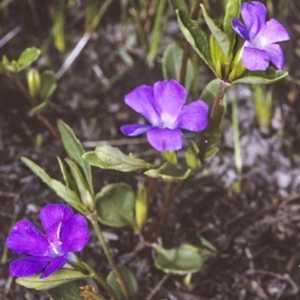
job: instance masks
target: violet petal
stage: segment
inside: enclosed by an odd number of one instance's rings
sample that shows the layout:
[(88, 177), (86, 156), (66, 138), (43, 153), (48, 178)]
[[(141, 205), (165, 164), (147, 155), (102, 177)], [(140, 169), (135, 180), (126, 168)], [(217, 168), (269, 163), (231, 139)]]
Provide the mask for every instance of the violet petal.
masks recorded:
[(280, 46), (281, 45), (275, 44), (273, 44), (266, 47), (265, 50), (268, 54), (269, 55), (269, 59), (277, 68), (281, 70), (283, 68), (284, 62), (284, 55)]
[(241, 10), (241, 14), (248, 30), (249, 32), (249, 37), (251, 41), (263, 28), (264, 28), (266, 20), (267, 10), (265, 6), (260, 2), (256, 1), (254, 1), (250, 3), (244, 3), (242, 6)]
[(125, 125), (120, 128), (123, 134), (127, 135), (128, 136), (136, 136), (146, 132), (150, 130), (150, 129), (154, 127), (150, 125), (131, 124), (128, 125)]
[(233, 19), (232, 20), (232, 26), (235, 32), (239, 34), (241, 37), (247, 41), (249, 41), (249, 35), (248, 31), (244, 25), (239, 19), (235, 18)]
[(182, 140), (183, 136), (181, 131), (179, 129), (171, 130), (167, 128), (161, 129), (157, 128), (156, 130), (156, 128), (149, 131), (148, 130), (147, 136), (149, 143), (157, 150), (163, 152), (161, 151), (174, 150), (178, 150), (182, 148)]
[(261, 33), (259, 38), (262, 45), (265, 46), (275, 43), (283, 41), (289, 40), (289, 35), (285, 28), (278, 21), (274, 19), (270, 19), (270, 20), (266, 22), (266, 26), (265, 27)]
[(26, 257), (20, 258), (14, 261), (10, 264), (10, 273), (12, 276), (21, 277), (32, 276), (41, 272), (51, 260), (50, 258), (46, 257), (42, 257), (28, 256), (30, 257)]
[(129, 106), (134, 110), (145, 117), (152, 125), (157, 126), (160, 124), (160, 119), (159, 114), (156, 109), (156, 103), (154, 98), (153, 87), (145, 85), (141, 85), (143, 86), (138, 87), (131, 92), (125, 96), (125, 103)]
[(49, 241), (52, 242), (60, 241), (60, 231), (69, 221), (72, 217), (73, 216), (73, 212), (71, 208), (65, 205), (59, 204), (49, 204), (41, 210), (40, 215), (41, 222), (46, 234)]
[(62, 228), (61, 233), (61, 240), (62, 242), (61, 249), (63, 253), (72, 252), (74, 252), (82, 250), (87, 243), (89, 239), (90, 234), (89, 233), (87, 222), (85, 218), (81, 215), (77, 214), (73, 216), (73, 218)]
[(266, 51), (257, 49), (256, 48), (244, 47), (242, 55), (242, 60), (244, 65), (247, 69), (252, 71), (259, 70), (265, 70), (268, 68), (269, 64), (269, 56)]
[(45, 269), (45, 270), (40, 277), (41, 279), (44, 278), (48, 277), (52, 274), (58, 270), (64, 265), (68, 262), (67, 258), (63, 256), (58, 256), (54, 258), (53, 258), (50, 263), (49, 263)]
[(174, 124), (182, 108), (186, 101), (187, 94), (185, 89), (178, 82), (174, 80), (170, 80), (166, 81), (159, 81), (154, 84), (154, 94), (157, 105), (157, 109), (160, 113), (161, 120), (163, 124), (163, 127), (166, 127), (170, 129), (174, 129)]
[(26, 220), (23, 220), (16, 223), (9, 235), (6, 242), (7, 247), (11, 250), (19, 254), (28, 254), (34, 256), (42, 256), (47, 252), (49, 245), (48, 241), (36, 227), (30, 222)]
[(184, 129), (197, 132), (202, 130), (207, 127), (208, 119), (208, 115), (209, 107), (204, 101), (198, 100), (199, 101), (195, 101), (188, 105), (184, 106), (177, 121), (177, 123), (178, 127)]

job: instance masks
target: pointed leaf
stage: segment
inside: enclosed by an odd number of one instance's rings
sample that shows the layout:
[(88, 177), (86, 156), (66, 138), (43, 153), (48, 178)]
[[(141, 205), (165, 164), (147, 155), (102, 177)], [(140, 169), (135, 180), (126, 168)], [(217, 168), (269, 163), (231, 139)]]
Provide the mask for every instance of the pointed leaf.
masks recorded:
[(187, 5), (185, 1), (186, 0), (170, 0), (170, 2), (174, 11), (178, 9), (179, 10), (183, 12), (188, 15), (189, 14), (189, 10)]
[(190, 140), (192, 146), (187, 149), (185, 155), (187, 165), (193, 170), (200, 170), (202, 166), (201, 162), (198, 157), (199, 149), (196, 143), (192, 140)]
[(73, 131), (67, 124), (60, 120), (57, 123), (64, 147), (69, 156), (81, 169), (83, 173), (91, 193), (93, 196), (93, 187), (92, 180), (91, 169), (90, 165), (83, 160), (82, 156), (85, 152), (83, 147), (82, 145), (75, 135)]
[(205, 8), (201, 3), (201, 7), (205, 21), (210, 30), (212, 34), (215, 38), (226, 58), (227, 57), (229, 56), (230, 46), (230, 41), (228, 37), (213, 21), (207, 13)]
[(71, 176), (69, 171), (66, 167), (64, 163), (60, 158), (61, 157), (57, 157), (57, 159), (59, 163), (60, 169), (62, 173), (64, 181), (66, 186), (72, 190), (77, 192), (77, 188), (75, 183)]
[(114, 227), (118, 227), (129, 226), (136, 229), (135, 216), (134, 217), (135, 207), (135, 195), (131, 187), (124, 183), (119, 183), (115, 184), (110, 184), (104, 187), (96, 196), (96, 205), (97, 213), (99, 218), (102, 223)]
[[(120, 271), (121, 275), (125, 282), (127, 288), (130, 295), (130, 299), (132, 300), (136, 300), (138, 295), (138, 286), (137, 281), (133, 273), (128, 269), (124, 266), (120, 265), (118, 265), (119, 273)], [(107, 282), (114, 291), (118, 297), (118, 300), (126, 300), (124, 297), (114, 271), (111, 271), (108, 276), (107, 278)]]
[(171, 164), (175, 166), (179, 163), (178, 162), (176, 151), (172, 151), (174, 150), (170, 151), (166, 151), (162, 152), (162, 156), (165, 161), (170, 163)]
[(60, 182), (56, 180), (51, 178), (43, 169), (32, 161), (24, 157), (20, 158), (26, 166), (37, 176), (53, 190), (57, 195), (63, 199), (69, 204), (78, 210), (82, 212), (85, 210), (85, 209), (76, 193)]
[(79, 284), (74, 281), (72, 281), (54, 288), (50, 289), (46, 291), (51, 300), (61, 300), (65, 299), (72, 300), (84, 300), (84, 299), (81, 295), (81, 291), (79, 285)]
[(276, 82), (282, 79), (288, 75), (288, 72), (279, 70), (275, 70), (274, 68), (270, 67), (265, 71), (257, 71), (253, 72), (247, 71), (243, 74), (243, 77), (232, 82), (232, 83), (236, 84), (236, 83), (257, 84), (271, 84)]
[[(221, 136), (222, 130), (222, 126), (227, 106), (226, 95), (223, 98), (221, 106), (219, 109), (214, 128), (211, 137), (209, 141), (209, 145), (211, 145), (217, 142)], [(203, 91), (200, 96), (200, 99), (203, 99), (209, 106), (211, 111), (219, 89), (220, 84), (220, 80), (218, 79), (214, 79), (206, 85), (205, 89)], [(227, 88), (230, 85), (228, 84)], [(201, 132), (200, 135), (201, 137)]]
[(177, 9), (176, 11), (178, 23), (182, 32), (186, 39), (190, 44), (196, 52), (204, 61), (208, 66), (214, 73), (214, 68), (212, 64), (210, 53), (210, 49), (208, 39), (206, 35), (202, 29), (200, 27), (197, 21), (193, 20), (184, 13), (181, 11)]
[(191, 169), (183, 170), (178, 169), (177, 167), (173, 165), (168, 162), (165, 162), (160, 168), (156, 169), (151, 169), (145, 172), (144, 174), (149, 177), (154, 178), (161, 178), (167, 180), (174, 181), (183, 180), (187, 178), (191, 175), (192, 171)]
[[(175, 42), (171, 43), (171, 45), (170, 43), (164, 52), (162, 60), (163, 75), (165, 80), (170, 79), (176, 79), (179, 83), (180, 79), (180, 76), (182, 60), (183, 51), (181, 47)], [(185, 87), (188, 92), (192, 86), (192, 82), (195, 76), (195, 71), (192, 63), (190, 59), (188, 59), (187, 66), (185, 83)]]
[(37, 105), (30, 110), (29, 113), (30, 116), (36, 115), (40, 113), (47, 108), (48, 104), (48, 103), (49, 102), (46, 101), (42, 102)]
[(81, 171), (77, 165), (72, 160), (68, 159), (66, 159), (66, 161), (70, 168), (72, 174), (72, 178), (73, 178), (76, 184), (82, 203), (91, 211), (93, 211), (94, 207), (94, 199), (90, 192), (85, 179), (82, 174)]
[(236, 34), (234, 30), (233, 31), (232, 23), (231, 23), (233, 18), (239, 18), (241, 5), (241, 0), (228, 0), (227, 2), (224, 20), (223, 23), (223, 29), (224, 31), (227, 35), (230, 42), (230, 51), (232, 51), (235, 44), (235, 40)]
[(109, 145), (100, 146), (96, 147), (95, 151), (96, 157), (90, 152), (86, 153), (83, 157), (86, 161), (92, 165), (99, 167), (103, 169), (111, 169), (124, 172), (129, 172), (143, 169), (147, 169), (151, 167), (151, 164), (148, 163), (141, 159), (136, 158), (132, 155), (128, 156), (121, 152), (118, 148)]
[(41, 76), (41, 86), (40, 95), (42, 99), (49, 99), (52, 95), (53, 93), (56, 89), (57, 85), (57, 81), (56, 76), (54, 72), (50, 70), (47, 70), (43, 72)]
[(219, 150), (219, 149), (218, 147), (214, 147), (210, 149), (211, 150), (206, 151), (204, 159), (206, 160), (211, 158), (217, 154)]
[(17, 278), (16, 281), (19, 284), (27, 288), (29, 288), (37, 290), (48, 290), (59, 286), (69, 282), (75, 281), (81, 279), (85, 279), (89, 278), (89, 275), (85, 275), (82, 273), (76, 270), (63, 268), (57, 271), (50, 276), (46, 278), (42, 279), (39, 279), (40, 275), (38, 275), (27, 277)]
[(37, 60), (41, 52), (40, 50), (34, 47), (30, 48), (28, 48), (24, 51), (22, 53), (19, 58), (17, 62), (18, 67), (18, 71), (20, 71), (27, 67), (32, 63)]

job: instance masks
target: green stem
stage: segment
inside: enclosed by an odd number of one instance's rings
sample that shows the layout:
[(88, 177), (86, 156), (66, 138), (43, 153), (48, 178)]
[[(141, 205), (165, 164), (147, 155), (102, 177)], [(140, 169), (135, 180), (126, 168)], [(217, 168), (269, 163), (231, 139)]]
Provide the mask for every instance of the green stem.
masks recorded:
[(234, 146), (235, 162), (237, 171), (239, 175), (242, 173), (242, 163), (241, 150), (239, 133), (238, 114), (238, 110), (236, 93), (236, 89), (234, 87), (234, 95), (232, 98), (232, 122), (234, 138)]
[(126, 300), (131, 300), (129, 292), (125, 283), (113, 258), (111, 251), (109, 247), (105, 241), (102, 231), (96, 219), (96, 216), (90, 216), (89, 219), (90, 220), (98, 238), (99, 242), (100, 242), (107, 259), (112, 268), (114, 272), (121, 289), (124, 296)]
[(199, 158), (202, 163), (204, 162), (205, 153), (206, 153), (209, 143), (210, 138), (213, 132), (217, 115), (218, 115), (219, 109), (221, 107), (222, 101), (224, 97), (227, 85), (224, 81), (220, 80), (219, 82), (219, 86), (213, 106), (210, 114), (208, 124), (205, 130), (202, 138), (200, 143), (199, 152)]
[[(28, 100), (29, 101), (31, 106), (35, 107), (38, 103), (37, 99), (33, 97), (29, 94), (27, 90), (18, 77), (14, 75), (7, 74), (8, 78), (12, 80), (19, 88), (24, 95)], [(37, 115), (37, 117), (48, 129), (57, 140), (61, 142), (61, 140), (60, 136), (57, 131), (51, 124), (47, 118), (42, 114), (41, 113)]]

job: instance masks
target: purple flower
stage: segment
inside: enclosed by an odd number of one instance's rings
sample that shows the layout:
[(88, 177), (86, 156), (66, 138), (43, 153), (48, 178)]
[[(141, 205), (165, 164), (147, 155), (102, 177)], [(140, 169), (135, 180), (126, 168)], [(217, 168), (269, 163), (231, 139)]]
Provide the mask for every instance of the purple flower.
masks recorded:
[(70, 252), (76, 252), (82, 250), (89, 240), (89, 233), (86, 220), (82, 215), (78, 214), (74, 215), (72, 209), (68, 206), (57, 204), (50, 204), (43, 208), (40, 213), (40, 218), (46, 235), (43, 235), (31, 222), (24, 220), (17, 222), (8, 236), (6, 243), (8, 248), (19, 254), (27, 254), (28, 256), (17, 259), (10, 264), (10, 272), (12, 276), (21, 277), (31, 276), (43, 272), (40, 278), (46, 278), (66, 264), (73, 254)]
[(233, 28), (245, 41), (244, 48), (242, 52), (242, 61), (245, 67), (251, 71), (258, 70), (266, 70), (271, 62), (279, 69), (283, 69), (284, 57), (281, 47), (275, 43), (279, 42), (289, 40), (289, 36), (285, 28), (275, 19), (271, 19), (266, 22), (267, 9), (263, 4), (257, 1), (253, 1), (252, 3), (244, 3), (242, 6), (241, 12), (245, 25), (238, 19), (232, 19), (232, 24)]
[(150, 144), (158, 151), (177, 150), (182, 148), (183, 136), (180, 129), (184, 129), (195, 132), (203, 130), (207, 125), (207, 117), (209, 108), (207, 104), (201, 100), (195, 101), (188, 105), (184, 105), (186, 101), (187, 95), (186, 91), (176, 80), (169, 80), (156, 82), (153, 87), (145, 85), (140, 86), (125, 96), (125, 103), (134, 110), (142, 115), (149, 121), (151, 125), (132, 124), (122, 126), (121, 130), (125, 135), (132, 136), (136, 136), (141, 134), (147, 132), (147, 138)]

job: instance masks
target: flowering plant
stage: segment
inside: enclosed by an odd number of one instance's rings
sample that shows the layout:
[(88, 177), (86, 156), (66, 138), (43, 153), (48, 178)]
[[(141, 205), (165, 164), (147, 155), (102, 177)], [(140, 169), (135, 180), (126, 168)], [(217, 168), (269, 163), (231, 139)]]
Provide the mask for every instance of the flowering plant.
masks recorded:
[[(14, 252), (25, 256), (13, 261), (10, 265), (11, 275), (18, 277), (17, 282), (29, 288), (52, 291), (58, 288), (60, 293), (68, 297), (69, 284), (74, 284), (77, 279), (93, 279), (103, 288), (98, 293), (90, 292), (89, 287), (83, 294), (86, 299), (134, 300), (138, 298), (137, 280), (132, 272), (124, 266), (116, 263), (113, 253), (103, 236), (102, 225), (115, 228), (130, 227), (135, 234), (139, 235), (142, 246), (154, 248), (155, 256), (154, 265), (166, 273), (186, 275), (189, 280), (191, 274), (202, 270), (207, 260), (217, 255), (215, 247), (201, 236), (199, 246), (184, 243), (168, 250), (164, 247), (161, 237), (170, 207), (181, 188), (185, 180), (203, 171), (202, 165), (219, 151), (216, 145), (222, 134), (222, 125), (226, 109), (226, 91), (236, 83), (265, 84), (273, 83), (286, 76), (288, 72), (282, 71), (284, 60), (283, 53), (277, 42), (288, 40), (289, 36), (283, 25), (273, 19), (266, 22), (266, 7), (258, 1), (241, 5), (241, 0), (227, 0), (223, 24), (219, 27), (209, 15), (205, 6), (201, 5), (203, 16), (211, 34), (207, 35), (196, 20), (199, 8), (195, 6), (191, 17), (184, 2), (171, 0), (179, 26), (186, 40), (184, 50), (178, 44), (172, 43), (165, 50), (162, 60), (164, 79), (153, 84), (138, 86), (125, 96), (125, 104), (144, 117), (151, 124), (128, 124), (121, 127), (122, 133), (130, 137), (146, 133), (148, 141), (159, 158), (152, 161), (141, 154), (124, 153), (119, 149), (110, 145), (98, 145), (95, 150), (86, 152), (70, 127), (62, 121), (58, 121), (59, 137), (68, 156), (65, 160), (58, 158), (63, 183), (51, 177), (39, 166), (23, 156), (22, 161), (60, 197), (70, 206), (52, 203), (41, 210), (40, 217), (45, 232), (45, 236), (30, 222), (25, 220), (17, 222), (7, 238), (7, 247)], [(87, 264), (81, 261), (73, 252), (79, 252), (88, 244), (89, 236), (88, 221), (100, 243), (111, 270), (106, 279)], [(121, 182), (106, 185), (96, 193), (90, 166), (122, 172), (138, 172), (138, 182), (136, 191), (128, 184)], [(188, 56), (189, 44), (211, 70), (215, 78), (205, 86), (199, 97), (197, 88), (193, 92), (193, 87), (198, 86), (198, 72)], [(151, 203), (150, 198), (156, 185), (165, 185), (162, 205), (154, 217), (148, 218)], [(245, 40), (244, 45), (236, 52), (237, 34)], [(6, 71), (11, 69), (10, 62), (4, 61), (3, 66)], [(191, 132), (183, 143), (183, 129)], [(53, 84), (47, 89), (51, 95), (54, 90)], [(189, 98), (199, 99), (186, 105)], [(279, 70), (269, 67), (271, 61)], [(75, 215), (69, 206), (80, 213)], [(241, 12), (244, 22), (238, 20)]]

